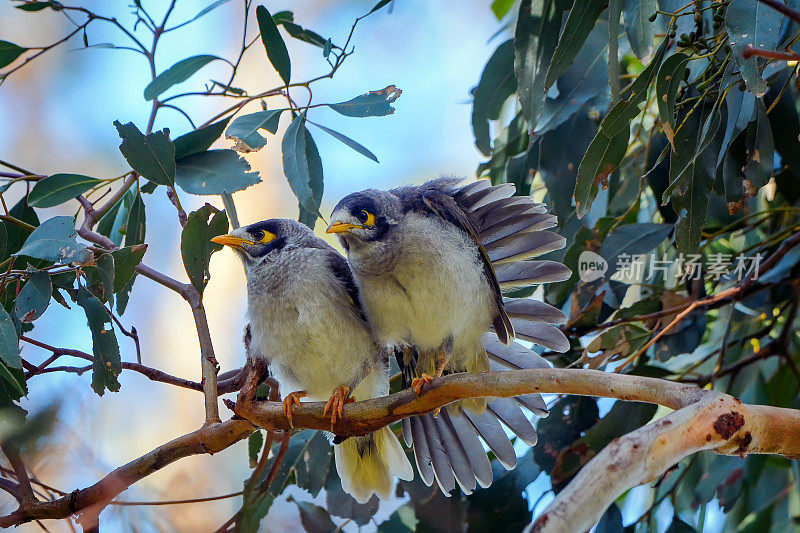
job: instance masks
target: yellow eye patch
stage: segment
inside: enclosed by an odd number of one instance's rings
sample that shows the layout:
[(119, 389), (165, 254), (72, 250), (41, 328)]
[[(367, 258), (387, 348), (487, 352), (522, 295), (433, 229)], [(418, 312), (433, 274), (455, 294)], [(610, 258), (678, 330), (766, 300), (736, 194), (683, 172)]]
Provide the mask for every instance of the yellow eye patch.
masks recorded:
[[(263, 235), (259, 240), (258, 238), (257, 242), (265, 244), (270, 242), (276, 238), (276, 236), (274, 233), (267, 231), (263, 231)], [(254, 235), (254, 237), (258, 237), (258, 235)]]
[(376, 219), (374, 214), (366, 210), (362, 210), (359, 214), (358, 218), (362, 222), (363, 226), (367, 227), (375, 225)]

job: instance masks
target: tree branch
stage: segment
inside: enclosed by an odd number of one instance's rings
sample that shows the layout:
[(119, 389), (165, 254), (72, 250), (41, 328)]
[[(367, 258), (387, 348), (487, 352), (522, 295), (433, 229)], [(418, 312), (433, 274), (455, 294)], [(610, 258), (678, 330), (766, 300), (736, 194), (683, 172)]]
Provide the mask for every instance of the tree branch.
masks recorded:
[(84, 489), (80, 489), (62, 497), (51, 501), (41, 501), (25, 505), (8, 515), (0, 517), (0, 527), (8, 527), (40, 519), (61, 519), (80, 512), (97, 514), (118, 495), (139, 480), (182, 458), (195, 455), (216, 453), (249, 436), (255, 428), (249, 422), (239, 419), (234, 419), (218, 424), (204, 426), (197, 430), (177, 438), (114, 470), (97, 483)]

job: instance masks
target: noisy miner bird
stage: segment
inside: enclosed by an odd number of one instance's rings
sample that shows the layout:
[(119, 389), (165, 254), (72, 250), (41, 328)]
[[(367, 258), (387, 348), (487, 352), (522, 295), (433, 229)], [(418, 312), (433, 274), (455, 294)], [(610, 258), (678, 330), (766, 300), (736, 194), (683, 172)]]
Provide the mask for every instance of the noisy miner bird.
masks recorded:
[[(247, 280), (248, 310), (253, 353), (267, 358), (272, 376), (278, 381), (285, 412), (291, 423), (293, 408), (303, 396), (316, 401), (328, 401), (324, 412), (331, 410), (332, 426), (341, 415), (345, 403), (384, 396), (389, 392), (388, 354), (376, 345), (360, 305), (359, 294), (346, 260), (333, 248), (304, 225), (291, 220), (271, 219), (240, 228), (229, 234), (213, 238), (214, 242), (230, 246), (242, 260)], [(335, 463), (343, 488), (362, 504), (374, 493), (385, 499), (391, 495), (393, 475), (406, 480), (413, 479), (413, 470), (396, 436), (387, 426), (371, 434), (348, 439), (334, 445)]]
[[(570, 345), (559, 329), (551, 324), (566, 320), (562, 312), (547, 304), (527, 298), (506, 299), (502, 291), (570, 278), (570, 270), (560, 263), (529, 258), (565, 247), (565, 239), (544, 229), (556, 226), (556, 218), (546, 213), (546, 207), (527, 196), (516, 196), (513, 183), (494, 186), (484, 179), (464, 186), (460, 180), (445, 178), (386, 191), (369, 190), (349, 195), (340, 201), (333, 211), (327, 232), (338, 234), (356, 280), (368, 319), (379, 344), (394, 347), (405, 385), (420, 394), (428, 381), (445, 373), (549, 367), (542, 357), (513, 340), (515, 336), (563, 353)], [(536, 432), (519, 405), (545, 417), (548, 410), (539, 394), (528, 394), (511, 399), (471, 400), (449, 405), (439, 415), (427, 415), (402, 421), (405, 443), (413, 445), (418, 469), (423, 480), (430, 486), (435, 479), (446, 494), (458, 483), (466, 493), (492, 482), (492, 469), (477, 435), (479, 434), (507, 469), (515, 467), (516, 456), (500, 420), (529, 445), (536, 444)]]

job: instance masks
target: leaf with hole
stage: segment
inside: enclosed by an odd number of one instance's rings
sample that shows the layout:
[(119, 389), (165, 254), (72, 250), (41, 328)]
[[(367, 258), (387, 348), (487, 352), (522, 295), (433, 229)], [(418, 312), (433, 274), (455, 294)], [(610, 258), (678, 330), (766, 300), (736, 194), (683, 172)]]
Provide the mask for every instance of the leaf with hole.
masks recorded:
[(151, 101), (155, 99), (173, 86), (187, 80), (204, 66), (215, 60), (221, 60), (221, 58), (211, 55), (198, 55), (179, 61), (157, 76), (148, 84), (144, 90), (144, 100)]
[(277, 131), (281, 114), (285, 109), (272, 110), (262, 111), (238, 117), (232, 122), (225, 133), (226, 139), (230, 139), (236, 142), (234, 148), (237, 152), (244, 153), (256, 151), (266, 145), (267, 141), (257, 130), (262, 129), (268, 131), (274, 135)]
[(113, 121), (122, 140), (120, 150), (125, 158), (134, 170), (147, 179), (157, 184), (172, 187), (174, 183), (175, 171), (175, 147), (169, 138), (169, 129), (145, 135), (131, 122), (123, 125), (118, 121)]
[(394, 85), (390, 85), (381, 90), (371, 91), (347, 101), (333, 104), (327, 104), (330, 108), (345, 116), (354, 117), (383, 116), (393, 114), (395, 111), (391, 104), (395, 102), (403, 92)]
[(122, 369), (118, 343), (110, 315), (99, 299), (89, 293), (86, 289), (81, 287), (77, 292), (76, 301), (84, 310), (91, 333), (93, 346), (93, 359), (92, 388), (101, 397), (107, 389), (113, 392), (119, 391), (120, 385), (117, 378)]
[(245, 189), (261, 181), (257, 172), (250, 172), (250, 165), (233, 150), (227, 149), (215, 149), (181, 158), (177, 163), (176, 184), (188, 193), (198, 195), (216, 195), (225, 192), (231, 193)]
[(14, 308), (14, 312), (22, 323), (29, 323), (39, 318), (44, 312), (48, 306), (52, 295), (52, 286), (48, 272), (29, 269), (26, 283), (22, 288), (16, 298)]
[(101, 180), (78, 174), (70, 174), (61, 173), (54, 174), (36, 182), (28, 197), (28, 201), (31, 206), (40, 208), (53, 207), (76, 197), (102, 182)]
[(47, 220), (39, 226), (29, 235), (21, 249), (13, 255), (25, 256), (54, 262), (67, 263), (73, 262), (83, 263), (90, 259), (91, 254), (84, 245), (78, 243), (76, 239), (77, 234), (73, 224), (73, 218), (68, 216), (58, 216)]

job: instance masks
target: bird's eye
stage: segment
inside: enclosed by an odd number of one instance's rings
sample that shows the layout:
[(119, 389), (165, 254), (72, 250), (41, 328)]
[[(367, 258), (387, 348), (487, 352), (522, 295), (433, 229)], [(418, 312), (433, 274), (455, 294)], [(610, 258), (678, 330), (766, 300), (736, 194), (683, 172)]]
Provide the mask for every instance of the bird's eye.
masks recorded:
[(263, 239), (265, 234), (263, 230), (255, 230), (252, 234), (253, 237), (256, 242), (260, 242)]
[(371, 213), (366, 210), (361, 210), (357, 216), (360, 222), (365, 226), (373, 226), (375, 223), (375, 215)]

